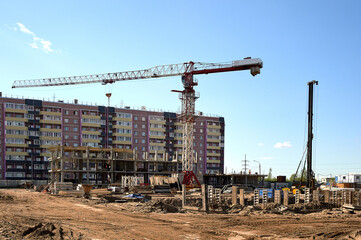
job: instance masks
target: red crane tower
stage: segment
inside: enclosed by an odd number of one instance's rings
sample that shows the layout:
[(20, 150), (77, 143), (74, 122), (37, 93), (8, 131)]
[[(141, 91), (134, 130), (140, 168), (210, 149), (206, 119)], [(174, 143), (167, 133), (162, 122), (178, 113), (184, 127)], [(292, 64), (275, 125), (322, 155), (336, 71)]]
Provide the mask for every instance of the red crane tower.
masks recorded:
[(156, 66), (148, 69), (122, 72), (99, 74), (65, 77), (59, 77), (28, 80), (20, 80), (14, 81), (12, 88), (38, 87), (53, 86), (59, 86), (80, 84), (95, 83), (109, 84), (121, 81), (154, 78), (176, 76), (182, 75), (182, 83), (184, 87), (183, 91), (173, 90), (175, 92), (179, 92), (182, 103), (182, 108), (180, 118), (183, 125), (183, 140), (182, 163), (182, 169), (184, 173), (184, 177), (183, 184), (190, 185), (199, 184), (198, 180), (193, 172), (193, 165), (195, 162), (193, 150), (193, 128), (195, 116), (195, 102), (199, 95), (195, 92), (194, 87), (198, 85), (197, 81), (194, 77), (194, 75), (214, 73), (245, 70), (250, 70), (251, 74), (254, 76), (260, 73), (260, 70), (263, 66), (262, 59), (249, 57), (244, 59), (225, 63), (209, 63), (191, 62), (176, 64)]

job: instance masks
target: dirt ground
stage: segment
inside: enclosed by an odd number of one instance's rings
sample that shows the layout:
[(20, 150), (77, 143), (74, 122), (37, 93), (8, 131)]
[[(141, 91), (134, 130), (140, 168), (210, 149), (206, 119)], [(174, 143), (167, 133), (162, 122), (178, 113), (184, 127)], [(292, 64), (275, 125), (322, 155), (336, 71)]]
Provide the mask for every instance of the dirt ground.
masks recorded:
[(160, 208), (152, 209), (152, 205), (148, 203), (101, 203), (95, 200), (88, 200), (80, 198), (62, 197), (20, 189), (0, 190), (0, 239), (98, 239), (250, 239), (361, 239), (361, 212), (343, 212), (339, 210), (325, 210), (316, 213), (302, 214), (286, 211), (281, 214), (259, 212), (249, 208), (229, 214), (208, 214), (196, 212), (188, 212), (166, 213)]

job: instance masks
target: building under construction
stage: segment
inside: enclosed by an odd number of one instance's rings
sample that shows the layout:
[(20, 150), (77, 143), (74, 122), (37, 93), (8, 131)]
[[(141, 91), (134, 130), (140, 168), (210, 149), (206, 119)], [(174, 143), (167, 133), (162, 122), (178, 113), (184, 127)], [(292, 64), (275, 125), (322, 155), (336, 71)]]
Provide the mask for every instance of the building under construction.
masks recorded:
[(155, 175), (160, 176), (169, 176), (181, 172), (181, 162), (176, 160), (170, 161), (166, 161), (166, 159), (138, 159), (135, 150), (108, 148), (82, 147), (69, 147), (58, 146), (49, 149), (51, 154), (49, 160), (51, 168), (49, 171), (51, 175), (51, 181), (57, 181), (59, 182), (70, 181), (74, 183), (83, 183), (100, 185), (105, 184), (120, 182), (123, 176), (133, 176), (142, 177), (147, 182), (150, 177)]

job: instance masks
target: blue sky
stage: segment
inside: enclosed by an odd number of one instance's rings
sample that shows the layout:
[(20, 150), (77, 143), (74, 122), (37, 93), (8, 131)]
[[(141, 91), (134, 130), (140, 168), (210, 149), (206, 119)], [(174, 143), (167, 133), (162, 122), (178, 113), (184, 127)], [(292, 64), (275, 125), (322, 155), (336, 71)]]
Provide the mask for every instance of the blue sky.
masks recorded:
[[(199, 84), (196, 88), (201, 97), (197, 101), (196, 108), (203, 112), (224, 116), (226, 121), (226, 134), (225, 161), (228, 172), (240, 170), (245, 153), (248, 159), (260, 161), (264, 173), (271, 167), (274, 175), (291, 175), (296, 169), (305, 145), (306, 110), (308, 89), (307, 81), (319, 80), (319, 86), (315, 88), (316, 116), (314, 150), (314, 169), (317, 176), (341, 174), (351, 172), (361, 172), (361, 84), (360, 80), (361, 32), (361, 2), (355, 1), (180, 1), (173, 3), (166, 1), (30, 1), (0, 1), (0, 81), (3, 94), (42, 98), (71, 100), (76, 98), (84, 102), (93, 102), (106, 105), (105, 87), (99, 84), (47, 88), (11, 89), (12, 82), (16, 80), (113, 72), (142, 69), (160, 65), (192, 61), (207, 62), (221, 62), (241, 59), (248, 56), (261, 58), (265, 64), (261, 74), (253, 77), (246, 71), (205, 75), (198, 76)], [(123, 101), (124, 105), (177, 111), (181, 105), (177, 95), (169, 91), (182, 88), (180, 77), (117, 83), (112, 85), (112, 105), (119, 105)], [(250, 160), (250, 167), (253, 172), (258, 171), (258, 164)]]

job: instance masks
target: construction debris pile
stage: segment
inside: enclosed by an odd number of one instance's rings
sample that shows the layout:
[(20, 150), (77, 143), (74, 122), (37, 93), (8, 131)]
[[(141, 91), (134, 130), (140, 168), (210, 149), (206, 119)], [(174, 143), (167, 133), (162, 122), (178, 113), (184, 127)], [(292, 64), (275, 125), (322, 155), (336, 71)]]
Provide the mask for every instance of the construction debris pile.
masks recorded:
[(57, 223), (49, 222), (40, 222), (35, 220), (27, 219), (27, 221), (21, 221), (20, 223), (18, 219), (2, 219), (0, 222), (0, 233), (1, 239), (13, 239), (36, 240), (46, 240), (50, 239), (55, 240), (76, 240), (85, 239), (81, 233), (77, 233), (69, 229), (64, 228), (64, 227)]

